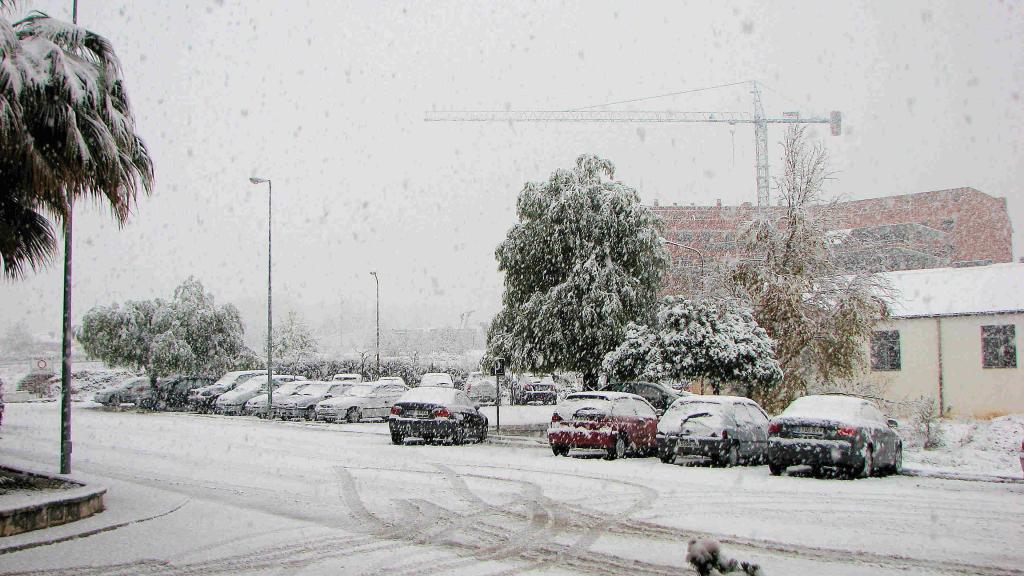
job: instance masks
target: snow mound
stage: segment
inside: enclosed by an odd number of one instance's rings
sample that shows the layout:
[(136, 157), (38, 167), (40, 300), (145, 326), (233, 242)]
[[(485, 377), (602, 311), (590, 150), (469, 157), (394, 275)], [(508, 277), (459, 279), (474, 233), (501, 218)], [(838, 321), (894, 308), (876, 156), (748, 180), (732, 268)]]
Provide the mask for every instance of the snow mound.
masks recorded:
[(1024, 414), (1014, 414), (988, 420), (956, 419), (940, 421), (944, 445), (928, 451), (922, 448), (923, 440), (919, 435), (902, 431), (905, 443), (905, 460), (915, 467), (927, 470), (947, 470), (975, 474), (1020, 477), (1022, 472), (1019, 457), (1021, 442), (1024, 437)]

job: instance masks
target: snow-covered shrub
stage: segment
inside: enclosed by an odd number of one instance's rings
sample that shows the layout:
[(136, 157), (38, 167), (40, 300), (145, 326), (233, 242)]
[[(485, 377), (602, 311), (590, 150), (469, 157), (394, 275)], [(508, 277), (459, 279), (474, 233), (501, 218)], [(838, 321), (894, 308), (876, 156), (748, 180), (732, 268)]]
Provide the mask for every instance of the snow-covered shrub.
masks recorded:
[(733, 383), (744, 385), (748, 395), (755, 389), (764, 391), (778, 382), (782, 374), (774, 355), (774, 343), (754, 320), (750, 309), (729, 300), (691, 300), (679, 297), (666, 297), (659, 308), (655, 329), (630, 323), (625, 341), (605, 357), (603, 367), (610, 378), (624, 380), (641, 378), (651, 380), (703, 380), (711, 383), (718, 394), (723, 384)]
[(915, 430), (923, 439), (923, 449), (930, 450), (944, 446), (943, 430), (939, 424), (940, 420), (935, 401), (930, 398), (922, 397), (911, 403), (912, 409), (911, 415)]

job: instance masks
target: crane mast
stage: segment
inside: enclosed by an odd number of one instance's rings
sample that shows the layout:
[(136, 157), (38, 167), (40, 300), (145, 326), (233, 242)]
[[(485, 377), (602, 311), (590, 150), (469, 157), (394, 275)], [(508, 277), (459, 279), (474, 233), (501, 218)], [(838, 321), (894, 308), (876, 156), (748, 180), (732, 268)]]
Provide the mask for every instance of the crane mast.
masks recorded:
[(755, 136), (755, 159), (758, 209), (763, 210), (769, 203), (770, 178), (767, 146), (769, 124), (830, 124), (833, 137), (841, 134), (841, 113), (833, 110), (828, 117), (814, 117), (802, 118), (795, 114), (781, 117), (765, 117), (761, 101), (760, 90), (756, 81), (751, 81), (751, 88), (754, 104), (753, 114), (741, 112), (686, 112), (663, 110), (623, 111), (597, 110), (543, 111), (499, 111), (493, 110), (427, 111), (425, 121), (474, 122), (543, 122), (660, 123), (702, 123), (753, 124)]

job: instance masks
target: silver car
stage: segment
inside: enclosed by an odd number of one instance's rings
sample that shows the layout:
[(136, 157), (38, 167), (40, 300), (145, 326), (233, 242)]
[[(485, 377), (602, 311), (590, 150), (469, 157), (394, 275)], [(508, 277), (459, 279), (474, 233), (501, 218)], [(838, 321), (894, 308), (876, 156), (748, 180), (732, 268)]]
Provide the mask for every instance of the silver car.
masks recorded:
[[(231, 390), (220, 395), (214, 403), (214, 412), (218, 414), (231, 415), (240, 415), (245, 413), (246, 403), (252, 398), (260, 394), (267, 395), (267, 378), (251, 378)], [(275, 384), (275, 390), (283, 383), (302, 380), (301, 376), (275, 374), (272, 378)]]
[[(267, 407), (267, 395), (265, 389), (261, 393), (256, 395), (246, 402), (243, 410), (243, 414), (248, 415), (255, 415), (261, 418), (266, 417)], [(280, 401), (292, 395), (305, 386), (312, 383), (307, 380), (299, 380), (283, 384), (273, 391), (274, 406), (278, 406)]]
[(358, 422), (366, 418), (380, 418), (387, 419), (391, 408), (397, 400), (409, 389), (405, 386), (397, 383), (384, 381), (378, 381), (354, 385), (338, 397), (324, 400), (316, 404), (314, 419), (332, 422), (338, 421), (343, 419), (349, 422)]
[(769, 419), (761, 407), (753, 401), (744, 397), (709, 395), (691, 395), (676, 399), (661, 417), (658, 426), (657, 440), (659, 456), (663, 462), (671, 463), (678, 457), (706, 460), (716, 464), (735, 466), (741, 463), (763, 463), (767, 456)]
[(273, 409), (273, 416), (283, 419), (303, 418), (307, 420), (313, 420), (316, 404), (323, 400), (341, 395), (346, 390), (352, 386), (352, 382), (333, 382), (313, 381), (289, 397), (282, 399), (280, 403), (275, 401)]

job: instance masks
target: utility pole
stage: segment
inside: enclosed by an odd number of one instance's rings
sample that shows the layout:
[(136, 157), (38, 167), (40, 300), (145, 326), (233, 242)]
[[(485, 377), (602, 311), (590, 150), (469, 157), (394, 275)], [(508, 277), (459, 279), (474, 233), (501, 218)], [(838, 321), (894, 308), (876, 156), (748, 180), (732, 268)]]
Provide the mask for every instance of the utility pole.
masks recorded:
[(376, 270), (369, 273), (374, 277), (376, 285), (376, 372), (378, 379), (380, 376), (380, 332), (379, 313), (380, 309), (379, 302), (379, 280)]

